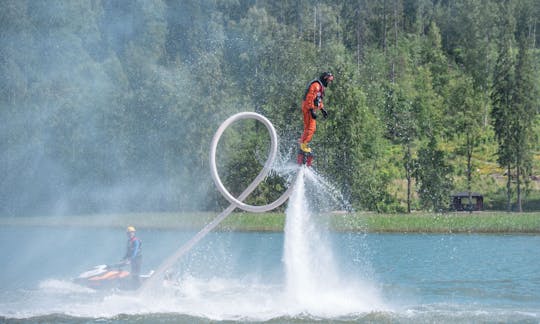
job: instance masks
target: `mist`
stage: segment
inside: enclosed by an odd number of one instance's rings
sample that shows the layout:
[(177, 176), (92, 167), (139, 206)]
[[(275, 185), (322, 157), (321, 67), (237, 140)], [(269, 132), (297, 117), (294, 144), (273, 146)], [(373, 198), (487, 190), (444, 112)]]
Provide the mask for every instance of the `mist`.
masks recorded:
[(180, 45), (183, 25), (175, 23), (177, 34), (171, 34), (170, 22), (186, 22), (186, 9), (180, 3), (171, 8), (163, 1), (2, 1), (0, 50), (1, 70), (0, 77), (1, 95), (0, 114), (2, 122), (0, 133), (2, 154), (0, 158), (0, 215), (63, 215), (86, 213), (145, 211), (195, 210), (204, 209), (211, 183), (208, 175), (205, 148), (216, 123), (212, 118), (199, 118), (196, 112), (205, 101), (199, 97), (205, 92), (193, 76), (196, 62), (182, 63), (194, 59), (183, 46), (173, 46), (173, 40)]

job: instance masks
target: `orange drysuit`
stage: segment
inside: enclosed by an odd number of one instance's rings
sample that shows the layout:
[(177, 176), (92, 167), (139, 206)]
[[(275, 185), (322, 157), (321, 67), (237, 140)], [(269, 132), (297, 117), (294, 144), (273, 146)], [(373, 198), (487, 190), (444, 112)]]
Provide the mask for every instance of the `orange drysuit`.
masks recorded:
[(302, 106), (303, 118), (304, 124), (304, 128), (303, 133), (300, 139), (300, 143), (304, 143), (306, 144), (310, 142), (316, 129), (316, 121), (313, 117), (310, 111), (312, 108), (315, 112), (324, 108), (323, 100), (325, 88), (319, 79), (314, 79), (316, 80), (311, 81), (307, 89), (303, 99)]

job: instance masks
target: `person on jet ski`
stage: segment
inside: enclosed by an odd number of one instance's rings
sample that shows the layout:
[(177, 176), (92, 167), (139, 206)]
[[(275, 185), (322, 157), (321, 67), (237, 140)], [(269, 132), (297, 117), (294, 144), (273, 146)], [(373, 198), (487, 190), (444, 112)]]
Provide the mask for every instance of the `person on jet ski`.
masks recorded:
[(142, 260), (142, 243), (140, 239), (136, 237), (136, 229), (132, 226), (128, 226), (126, 232), (128, 238), (125, 256), (122, 260), (122, 264), (131, 264), (131, 275), (134, 288), (137, 288), (140, 284), (140, 275)]

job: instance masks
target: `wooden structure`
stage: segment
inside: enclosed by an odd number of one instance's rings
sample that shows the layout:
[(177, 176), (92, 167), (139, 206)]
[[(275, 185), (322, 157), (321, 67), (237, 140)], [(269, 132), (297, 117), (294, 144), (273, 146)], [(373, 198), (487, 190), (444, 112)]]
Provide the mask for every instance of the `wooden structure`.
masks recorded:
[(479, 193), (473, 192), (470, 193), (471, 201), (469, 205), (469, 192), (459, 192), (451, 196), (452, 198), (451, 209), (457, 211), (479, 211), (483, 210), (483, 195)]

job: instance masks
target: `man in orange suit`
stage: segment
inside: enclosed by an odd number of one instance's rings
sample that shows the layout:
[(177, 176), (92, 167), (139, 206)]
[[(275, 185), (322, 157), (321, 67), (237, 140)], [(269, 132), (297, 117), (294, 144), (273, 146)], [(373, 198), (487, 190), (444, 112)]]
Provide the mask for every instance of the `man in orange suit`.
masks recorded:
[(316, 120), (318, 111), (322, 112), (323, 118), (327, 118), (328, 114), (324, 107), (323, 99), (324, 97), (325, 88), (329, 86), (334, 79), (333, 73), (328, 72), (323, 72), (318, 78), (311, 81), (308, 85), (303, 98), (302, 107), (304, 126), (303, 133), (299, 141), (300, 143), (300, 150), (304, 153), (310, 154), (312, 149), (307, 146), (311, 140), (316, 129)]

